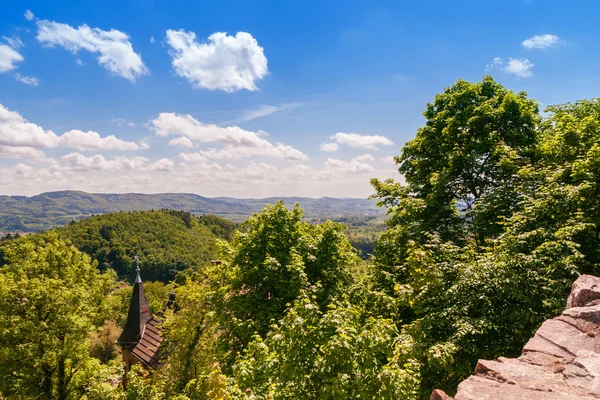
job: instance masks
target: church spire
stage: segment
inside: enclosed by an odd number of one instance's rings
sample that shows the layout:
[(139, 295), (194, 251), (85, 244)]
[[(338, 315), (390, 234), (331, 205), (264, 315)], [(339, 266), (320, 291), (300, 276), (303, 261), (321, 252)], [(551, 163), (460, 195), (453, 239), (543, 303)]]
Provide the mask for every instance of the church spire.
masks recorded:
[(140, 271), (139, 264), (138, 256), (136, 254), (135, 258), (136, 262), (136, 275), (135, 282), (136, 284), (140, 284), (142, 283), (140, 275)]
[(150, 314), (141, 279), (138, 258), (136, 255), (136, 277), (134, 282), (133, 291), (130, 303), (127, 320), (125, 326), (121, 335), (117, 341), (118, 344), (123, 345), (133, 345), (138, 343), (143, 333), (146, 324), (150, 318)]

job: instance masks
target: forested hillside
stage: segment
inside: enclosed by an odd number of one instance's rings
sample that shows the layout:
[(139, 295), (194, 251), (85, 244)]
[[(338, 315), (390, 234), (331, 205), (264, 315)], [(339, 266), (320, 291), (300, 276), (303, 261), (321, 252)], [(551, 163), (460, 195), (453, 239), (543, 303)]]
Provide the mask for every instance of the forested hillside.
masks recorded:
[[(213, 248), (212, 231), (226, 238), (231, 226), (209, 218), (205, 223), (184, 213), (164, 211), (118, 214), (92, 218), (52, 232), (4, 242), (0, 272), (0, 390), (8, 398), (75, 399), (428, 399), (433, 387), (453, 394), (459, 381), (471, 374), (478, 360), (517, 355), (542, 322), (562, 311), (572, 281), (581, 273), (600, 274), (600, 100), (586, 100), (548, 107), (543, 115), (527, 93), (514, 93), (487, 76), (480, 82), (457, 81), (427, 104), (424, 114), (426, 121), (395, 159), (402, 179), (381, 181), (373, 178), (374, 198), (388, 210), (387, 228), (377, 242), (374, 259), (367, 263), (359, 258), (339, 223), (308, 224), (300, 207), (277, 202), (245, 221), (229, 240), (216, 241), (221, 264), (207, 264), (202, 252)], [(164, 266), (180, 258), (182, 267), (204, 264), (202, 269), (190, 269), (171, 284), (176, 294), (175, 306), (166, 311), (163, 335), (164, 357), (156, 371), (131, 370), (126, 391), (119, 384), (123, 369), (113, 338), (123, 311), (123, 295), (111, 291), (117, 278), (104, 257), (99, 269), (81, 249), (100, 259), (121, 245), (120, 236), (134, 252), (142, 253), (142, 261)], [(126, 257), (125, 274), (131, 269), (130, 249)], [(89, 352), (105, 342), (107, 352)], [(167, 293), (159, 284), (152, 293)], [(68, 236), (79, 248), (64, 240)]]
[[(91, 217), (54, 230), (62, 239), (68, 240), (80, 250), (86, 253), (98, 262), (99, 270), (113, 269), (121, 278), (133, 280), (136, 255), (146, 280), (168, 282), (176, 277), (177, 272), (187, 269), (206, 266), (213, 259), (217, 257), (216, 238), (230, 240), (236, 227), (233, 222), (211, 215), (196, 217), (186, 212), (169, 210), (112, 213)], [(46, 236), (45, 232), (37, 235)]]
[[(238, 222), (243, 222), (251, 215), (261, 211), (264, 206), (276, 202), (280, 198), (248, 199), (239, 199), (223, 197), (217, 198), (208, 198), (193, 194), (164, 193), (160, 194), (95, 194), (78, 191), (47, 192), (33, 197), (17, 196), (0, 196), (0, 232), (33, 232), (58, 227), (94, 214), (100, 214), (124, 211), (137, 211), (167, 209), (174, 209), (199, 214), (214, 214)], [(282, 199), (291, 205), (298, 201), (305, 210), (305, 217), (312, 220), (321, 220), (345, 217), (373, 215), (383, 215), (384, 211), (376, 207), (375, 202), (365, 199), (342, 199), (324, 198), (316, 199), (308, 198), (291, 197)]]

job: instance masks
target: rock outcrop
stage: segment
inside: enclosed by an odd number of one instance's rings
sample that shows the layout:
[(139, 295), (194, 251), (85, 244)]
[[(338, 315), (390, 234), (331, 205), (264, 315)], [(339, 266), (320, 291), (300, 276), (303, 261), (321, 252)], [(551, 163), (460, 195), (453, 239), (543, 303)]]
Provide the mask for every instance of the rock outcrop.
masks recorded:
[[(559, 316), (543, 323), (534, 336), (524, 347), (522, 355), (515, 359), (501, 357), (494, 361), (480, 360), (475, 369), (475, 374), (464, 381), (459, 386), (454, 400), (555, 400), (562, 399), (569, 400), (600, 399), (600, 278), (588, 275), (583, 275), (574, 282), (567, 304), (567, 309)], [(438, 390), (434, 390), (430, 400), (452, 400), (453, 398)]]

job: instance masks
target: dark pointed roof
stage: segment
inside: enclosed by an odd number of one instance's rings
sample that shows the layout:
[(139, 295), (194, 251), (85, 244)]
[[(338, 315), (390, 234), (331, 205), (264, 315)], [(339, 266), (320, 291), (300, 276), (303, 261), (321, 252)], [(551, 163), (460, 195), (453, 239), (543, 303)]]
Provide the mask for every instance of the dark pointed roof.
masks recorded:
[(142, 337), (147, 323), (151, 318), (147, 301), (144, 292), (143, 286), (140, 275), (139, 265), (137, 265), (137, 257), (136, 260), (136, 277), (135, 281), (126, 323), (122, 333), (117, 342), (119, 345), (133, 345), (138, 343)]

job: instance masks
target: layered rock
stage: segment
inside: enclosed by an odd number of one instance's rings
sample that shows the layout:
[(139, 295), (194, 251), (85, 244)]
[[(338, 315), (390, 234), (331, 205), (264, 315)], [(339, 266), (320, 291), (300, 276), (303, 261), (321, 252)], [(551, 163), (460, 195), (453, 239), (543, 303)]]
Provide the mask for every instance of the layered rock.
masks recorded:
[[(600, 278), (588, 275), (583, 275), (574, 282), (567, 304), (567, 309), (559, 316), (544, 323), (524, 347), (522, 355), (514, 360), (502, 357), (494, 361), (480, 360), (475, 369), (475, 374), (464, 381), (459, 386), (454, 400), (555, 400), (562, 399), (569, 400), (600, 399)], [(439, 390), (434, 390), (430, 400), (453, 400), (450, 396)]]

